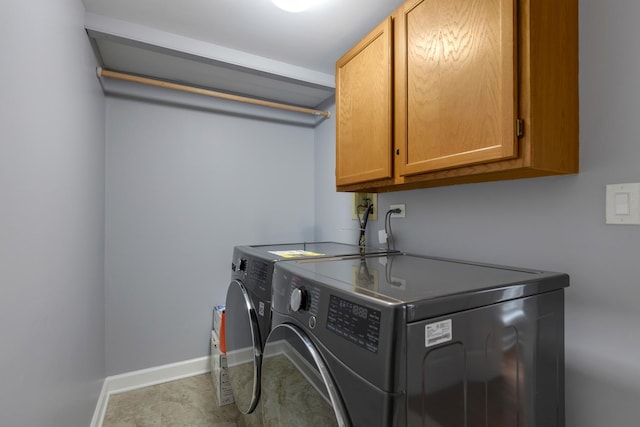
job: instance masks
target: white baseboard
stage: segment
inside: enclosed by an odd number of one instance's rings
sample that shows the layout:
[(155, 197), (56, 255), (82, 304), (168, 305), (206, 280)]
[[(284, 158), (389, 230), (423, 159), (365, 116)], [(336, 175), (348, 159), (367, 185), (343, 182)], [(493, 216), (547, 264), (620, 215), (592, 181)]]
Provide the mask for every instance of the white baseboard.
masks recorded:
[(110, 395), (176, 380), (206, 373), (211, 371), (211, 360), (210, 356), (205, 356), (199, 358), (145, 369), (117, 375), (106, 377), (99, 397), (91, 424), (91, 427), (101, 427), (104, 419), (109, 397)]
[(107, 382), (105, 378), (99, 397), (91, 422), (90, 427), (101, 427), (104, 419), (108, 402)]
[(107, 390), (108, 394), (114, 394), (167, 382), (205, 373), (211, 372), (211, 365), (210, 356), (205, 356), (199, 358), (145, 369), (107, 377), (104, 382), (108, 384)]

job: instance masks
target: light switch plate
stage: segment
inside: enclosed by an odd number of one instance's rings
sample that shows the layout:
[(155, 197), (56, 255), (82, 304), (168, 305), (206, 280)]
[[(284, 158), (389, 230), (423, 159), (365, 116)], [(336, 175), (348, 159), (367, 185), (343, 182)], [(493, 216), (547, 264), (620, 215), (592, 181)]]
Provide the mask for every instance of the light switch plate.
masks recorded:
[(640, 225), (640, 183), (625, 183), (621, 184), (612, 184), (606, 186), (606, 224)]

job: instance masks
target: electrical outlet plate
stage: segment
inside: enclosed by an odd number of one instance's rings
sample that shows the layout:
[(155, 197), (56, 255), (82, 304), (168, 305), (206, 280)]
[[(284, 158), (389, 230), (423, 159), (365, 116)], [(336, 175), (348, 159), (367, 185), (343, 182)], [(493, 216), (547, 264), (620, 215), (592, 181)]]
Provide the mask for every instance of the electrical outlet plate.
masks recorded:
[(402, 211), (399, 213), (393, 213), (391, 214), (391, 218), (405, 218), (406, 216), (406, 206), (403, 202), (402, 204), (392, 204), (390, 205), (390, 209), (399, 209)]
[(392, 276), (390, 282), (391, 285), (395, 288), (399, 290), (405, 291), (406, 289), (406, 280), (401, 278), (395, 277)]
[[(369, 216), (368, 221), (376, 221), (378, 217), (378, 199), (376, 193), (352, 193), (352, 219), (356, 220), (358, 219), (357, 212), (357, 207), (363, 205), (373, 204), (373, 212)], [(361, 209), (360, 213), (361, 217), (363, 215), (363, 211)]]

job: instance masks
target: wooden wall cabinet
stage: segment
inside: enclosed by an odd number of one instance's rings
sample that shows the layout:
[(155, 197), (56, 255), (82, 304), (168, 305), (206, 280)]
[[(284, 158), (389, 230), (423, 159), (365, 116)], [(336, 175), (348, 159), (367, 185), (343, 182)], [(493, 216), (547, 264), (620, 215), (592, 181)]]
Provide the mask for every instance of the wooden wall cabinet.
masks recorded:
[(369, 191), (380, 192), (465, 183), (576, 173), (578, 168), (578, 0), (408, 0), (336, 63), (336, 182), (338, 191)]
[(340, 104), (340, 114), (336, 115), (336, 128), (338, 144), (336, 150), (336, 175), (337, 185), (351, 184), (392, 178), (393, 109), (392, 67), (392, 18), (388, 17), (336, 63), (336, 100), (336, 104)]

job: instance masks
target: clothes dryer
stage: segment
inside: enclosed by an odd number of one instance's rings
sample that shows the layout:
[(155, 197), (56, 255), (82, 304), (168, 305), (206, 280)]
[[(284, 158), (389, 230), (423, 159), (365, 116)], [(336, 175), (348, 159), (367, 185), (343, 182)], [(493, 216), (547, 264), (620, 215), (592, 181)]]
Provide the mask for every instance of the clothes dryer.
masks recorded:
[(482, 264), (406, 254), (390, 254), (385, 256), (338, 260), (328, 263), (280, 263), (275, 266), (273, 283), (272, 330), (265, 345), (262, 374), (262, 392), (258, 412), (263, 426), (489, 426), (564, 427), (564, 289), (570, 281), (566, 274)]
[(274, 265), (283, 261), (317, 262), (349, 256), (366, 256), (376, 254), (388, 253), (387, 249), (367, 248), (362, 249), (358, 246), (334, 242), (313, 242), (311, 243), (299, 243), (241, 246), (236, 246), (233, 251), (231, 279), (226, 296), (225, 329), (226, 353), (229, 377), (237, 408), (244, 413), (251, 413), (257, 404), (260, 393), (260, 374), (263, 346), (270, 330), (271, 318), (271, 284)]

